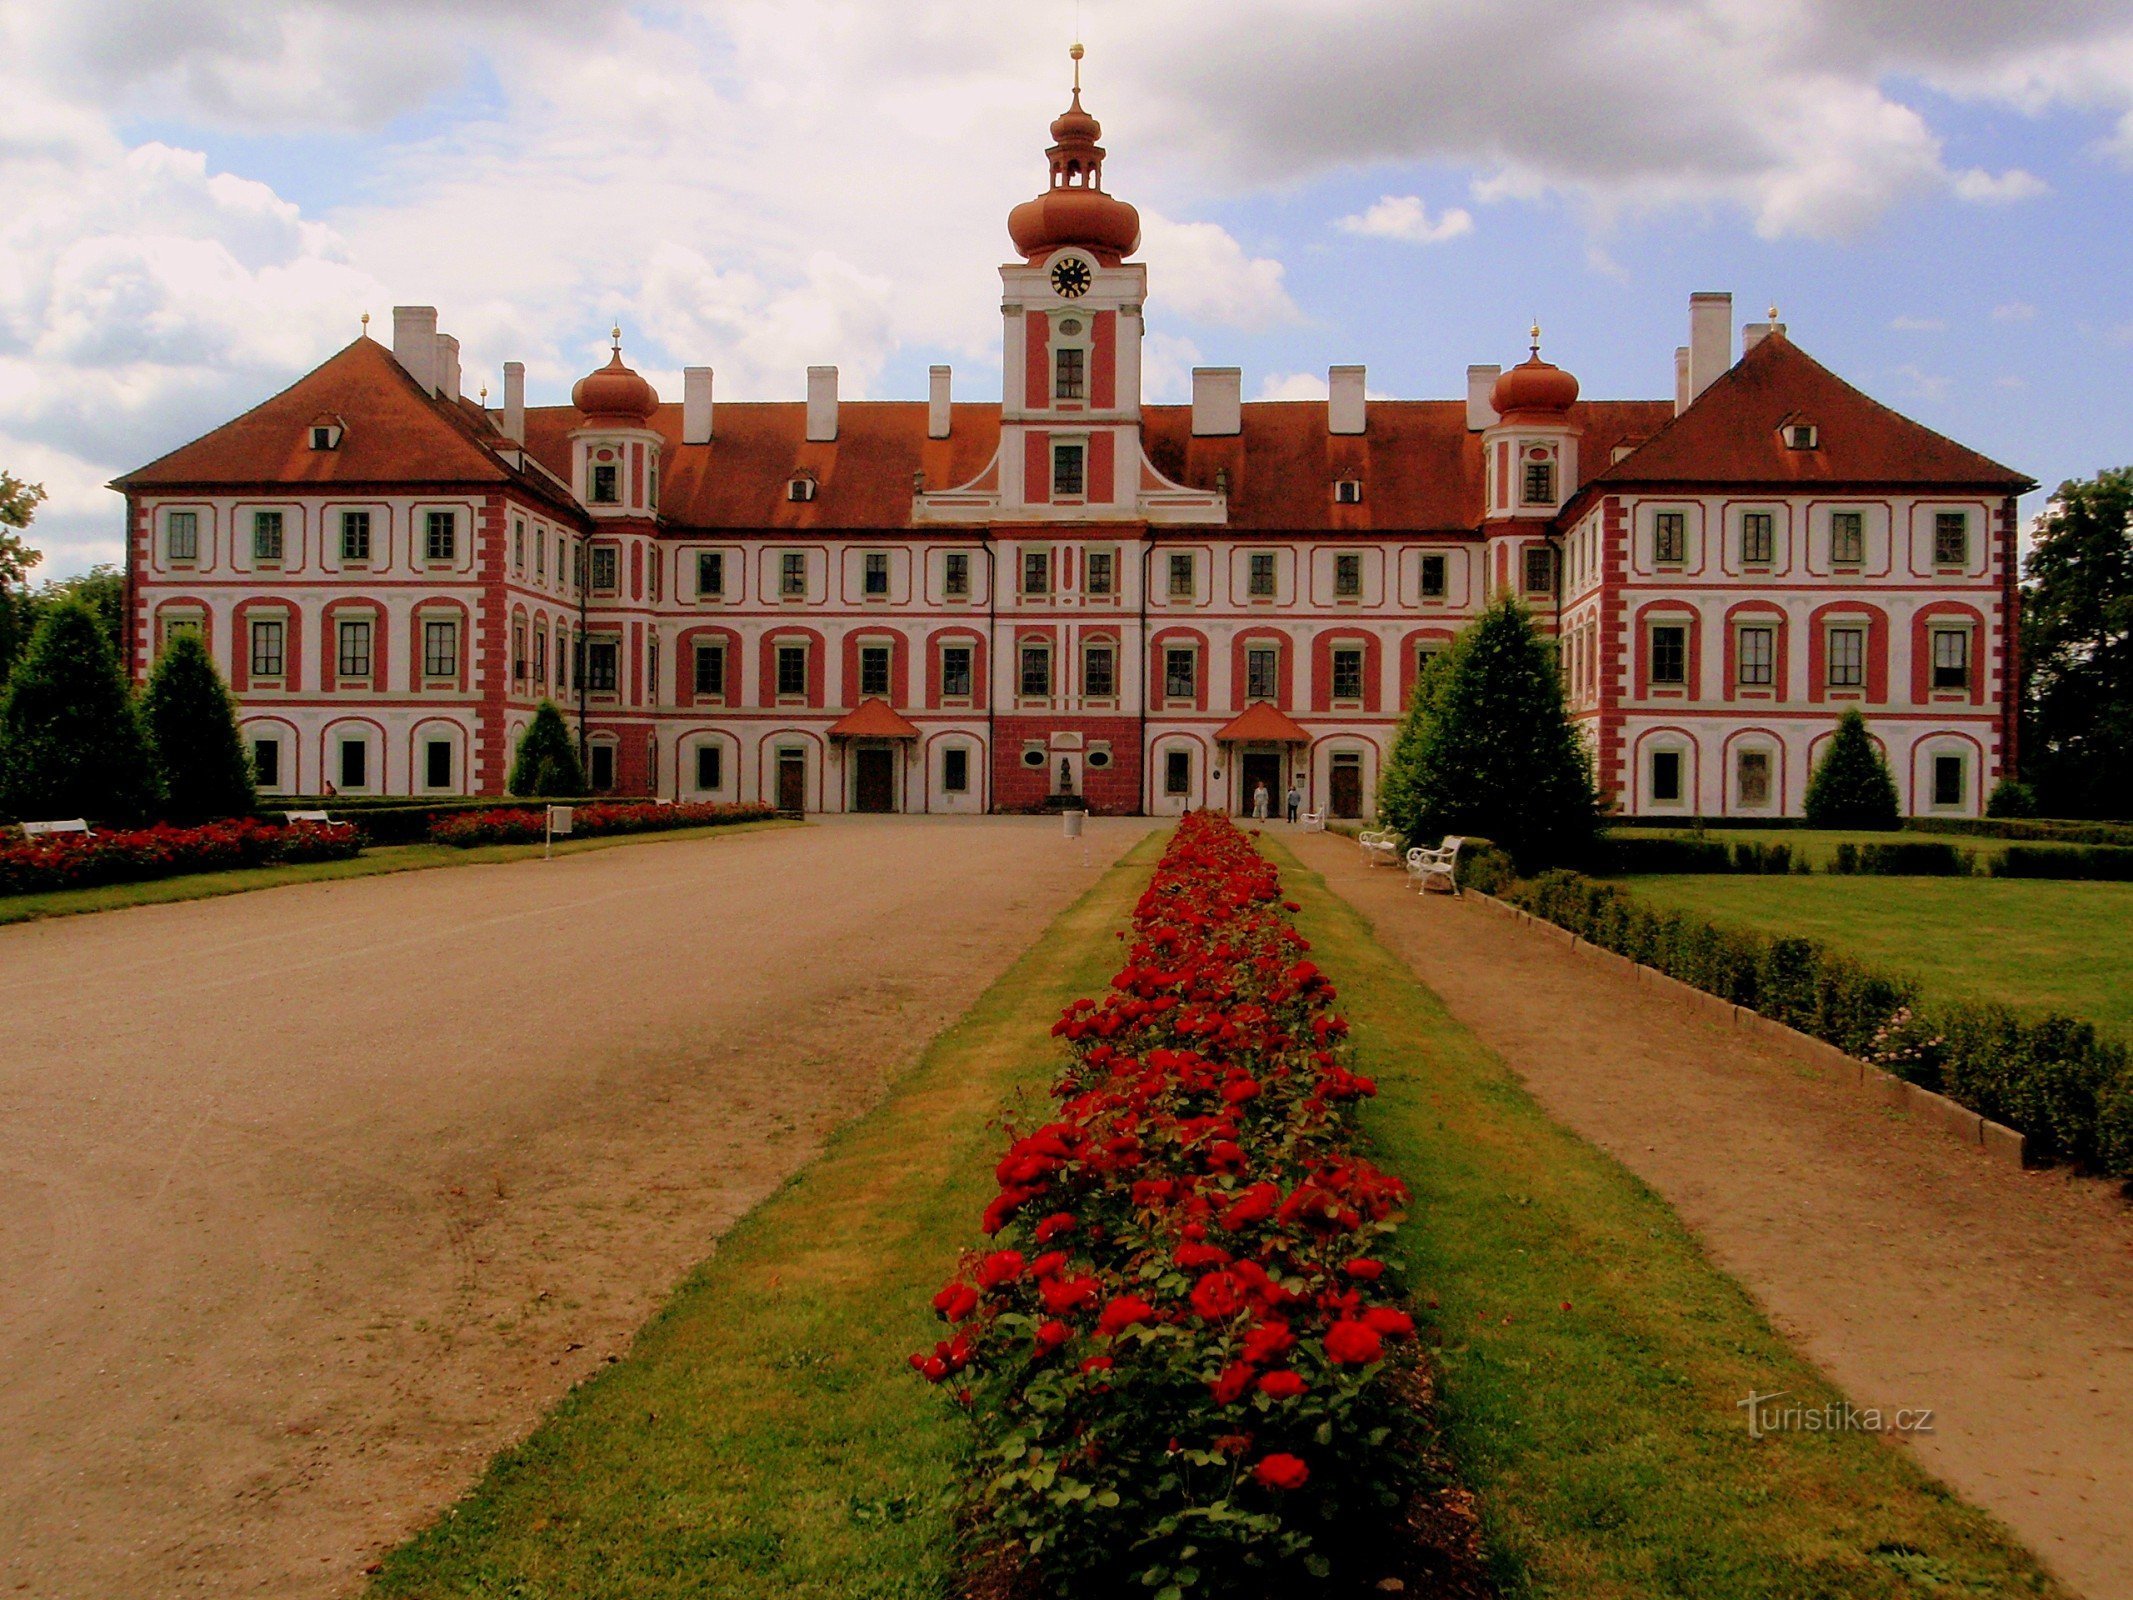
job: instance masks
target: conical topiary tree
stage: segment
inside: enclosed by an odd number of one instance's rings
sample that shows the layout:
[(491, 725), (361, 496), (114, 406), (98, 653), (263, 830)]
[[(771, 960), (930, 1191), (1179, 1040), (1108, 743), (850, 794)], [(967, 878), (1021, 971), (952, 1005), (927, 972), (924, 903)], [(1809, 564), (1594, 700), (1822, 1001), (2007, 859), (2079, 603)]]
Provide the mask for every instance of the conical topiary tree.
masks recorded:
[(94, 612), (76, 600), (56, 606), (41, 621), (11, 679), (0, 712), (0, 807), (19, 820), (82, 817), (130, 823), (147, 814), (157, 797), (153, 766), (131, 690)]
[(523, 797), (580, 797), (587, 792), (583, 769), (573, 739), (562, 714), (553, 702), (543, 699), (519, 743), (507, 785), (512, 794)]
[(236, 707), (199, 635), (188, 631), (171, 640), (151, 673), (141, 706), (142, 723), (163, 789), (165, 815), (187, 823), (248, 813), (256, 806), (253, 769), (238, 725)]
[(1514, 597), (1494, 602), (1427, 673), (1409, 713), (1418, 723), (1408, 775), (1395, 777), (1392, 807), (1380, 800), (1380, 819), (1410, 839), (1429, 844), (1446, 834), (1486, 836), (1511, 853), (1524, 871), (1579, 860), (1591, 850), (1599, 823), (1587, 749), (1568, 719), (1553, 650), (1534, 628), (1530, 614)]
[[(1421, 751), (1424, 734), (1435, 711), (1447, 673), (1448, 651), (1433, 654), (1415, 680), (1379, 779), (1376, 798), (1378, 818), (1382, 826), (1401, 827), (1400, 819), (1416, 816)], [(1409, 845), (1425, 842), (1400, 828)]]
[(1883, 755), (1869, 733), (1859, 709), (1850, 706), (1840, 715), (1836, 730), (1811, 777), (1804, 801), (1805, 821), (1815, 828), (1892, 829), (1900, 827), (1901, 816), (1895, 783)]

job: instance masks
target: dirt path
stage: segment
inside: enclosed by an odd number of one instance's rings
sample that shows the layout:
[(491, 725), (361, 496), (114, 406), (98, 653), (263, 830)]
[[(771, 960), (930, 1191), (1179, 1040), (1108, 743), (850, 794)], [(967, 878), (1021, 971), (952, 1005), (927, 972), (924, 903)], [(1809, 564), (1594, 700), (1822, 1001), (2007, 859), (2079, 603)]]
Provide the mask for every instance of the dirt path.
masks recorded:
[(1550, 1114), (1615, 1156), (1678, 1210), (1720, 1264), (1755, 1294), (1779, 1328), (1861, 1407), (1933, 1407), (1934, 1432), (1914, 1438), (1921, 1462), (1967, 1498), (1999, 1515), (2066, 1581), (2096, 1600), (2133, 1597), (2133, 1216), (2111, 1185), (2009, 1169), (1826, 1080), (1696, 1009), (1664, 998), (1535, 931), (1439, 895), (1418, 902), (1397, 871), (1364, 867), (1352, 842), (1337, 836), (1284, 834), (1284, 840), (1362, 913), (1460, 1020), (1514, 1067)]
[(559, 859), (350, 881), (0, 928), (0, 1450), (0, 1591), (71, 1597), (345, 1593), (378, 1552), (437, 1511), (566, 1388), (608, 1358), (722, 1231), (865, 1103), (1152, 823), (1093, 820), (1085, 849), (1037, 819), (846, 819), (819, 828), (632, 846)]

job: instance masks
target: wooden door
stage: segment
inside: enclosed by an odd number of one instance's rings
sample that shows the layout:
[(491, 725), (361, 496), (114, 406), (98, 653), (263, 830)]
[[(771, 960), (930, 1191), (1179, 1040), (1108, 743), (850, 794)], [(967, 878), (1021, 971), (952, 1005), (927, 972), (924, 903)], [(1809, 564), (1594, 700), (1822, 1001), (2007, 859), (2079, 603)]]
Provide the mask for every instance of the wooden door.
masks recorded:
[(1336, 757), (1331, 770), (1331, 790), (1330, 809), (1333, 816), (1345, 819), (1358, 819), (1362, 813), (1361, 759)]
[(894, 790), (893, 751), (878, 747), (859, 747), (854, 752), (854, 810), (863, 813), (888, 813), (894, 810)]
[(799, 813), (805, 810), (806, 767), (804, 753), (796, 751), (779, 751), (777, 761), (777, 807), (782, 812)]

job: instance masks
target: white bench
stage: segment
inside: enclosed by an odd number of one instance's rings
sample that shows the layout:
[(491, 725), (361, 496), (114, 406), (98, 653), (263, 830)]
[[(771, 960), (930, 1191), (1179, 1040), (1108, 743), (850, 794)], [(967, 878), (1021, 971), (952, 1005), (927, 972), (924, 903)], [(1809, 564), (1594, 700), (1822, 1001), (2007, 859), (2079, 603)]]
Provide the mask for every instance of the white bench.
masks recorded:
[(1462, 836), (1446, 836), (1438, 849), (1411, 848), (1406, 854), (1406, 870), (1418, 893), (1426, 891), (1431, 882), (1440, 880), (1446, 891), (1455, 895), (1459, 892), (1455, 874), (1457, 858), (1464, 841)]
[(293, 825), (301, 823), (328, 824), (331, 820), (329, 814), (323, 810), (289, 810), (284, 813), (286, 824)]
[(1372, 865), (1397, 865), (1399, 861), (1400, 835), (1390, 831), (1364, 831), (1357, 834), (1357, 842), (1367, 862)]
[(78, 818), (69, 820), (25, 821), (19, 825), (22, 833), (27, 839), (69, 834), (91, 835), (91, 831), (85, 819)]
[(1301, 814), (1302, 826), (1306, 832), (1315, 832), (1326, 831), (1326, 821), (1324, 812), (1306, 811)]

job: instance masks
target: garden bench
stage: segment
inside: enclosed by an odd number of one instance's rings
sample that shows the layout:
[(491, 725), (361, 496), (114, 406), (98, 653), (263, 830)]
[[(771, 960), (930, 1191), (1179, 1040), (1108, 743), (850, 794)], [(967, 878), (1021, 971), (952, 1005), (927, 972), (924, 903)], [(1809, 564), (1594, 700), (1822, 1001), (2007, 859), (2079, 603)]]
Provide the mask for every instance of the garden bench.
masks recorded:
[(331, 820), (329, 814), (323, 810), (287, 810), (284, 814), (286, 824), (293, 825), (301, 823), (328, 824)]
[(1316, 811), (1307, 811), (1302, 813), (1301, 819), (1303, 827), (1306, 832), (1315, 832), (1326, 831), (1325, 813)]
[(1362, 831), (1357, 836), (1357, 842), (1367, 862), (1372, 865), (1396, 865), (1399, 861), (1400, 835), (1390, 831)]
[(1448, 893), (1458, 894), (1455, 872), (1457, 858), (1464, 841), (1462, 836), (1446, 836), (1438, 849), (1411, 848), (1406, 854), (1406, 870), (1418, 893), (1425, 892), (1431, 882), (1440, 880)]
[(19, 826), (24, 836), (31, 839), (66, 834), (91, 835), (91, 830), (85, 819), (76, 819), (22, 822)]

